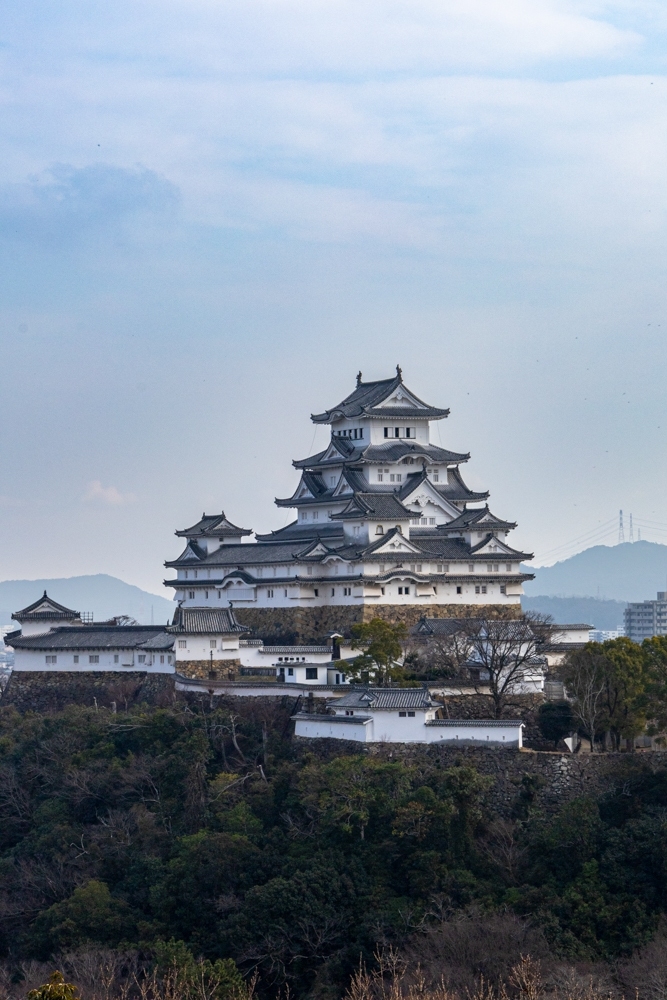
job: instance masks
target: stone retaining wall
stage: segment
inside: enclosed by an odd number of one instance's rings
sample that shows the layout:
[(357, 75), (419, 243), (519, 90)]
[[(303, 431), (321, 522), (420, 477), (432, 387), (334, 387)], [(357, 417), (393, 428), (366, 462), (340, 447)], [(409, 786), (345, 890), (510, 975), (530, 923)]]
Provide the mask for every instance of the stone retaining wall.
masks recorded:
[(219, 660), (214, 659), (188, 660), (176, 660), (176, 670), (181, 674), (189, 678), (208, 679), (212, 670), (220, 680), (233, 680), (239, 678), (241, 662), (239, 658)]
[(596, 754), (566, 754), (489, 747), (406, 744), (364, 744), (337, 740), (294, 737), (300, 756), (312, 755), (322, 760), (329, 760), (338, 756), (365, 754), (387, 760), (400, 760), (416, 765), (427, 763), (439, 768), (467, 765), (494, 780), (485, 798), (491, 810), (505, 817), (510, 816), (519, 803), (533, 801), (536, 806), (548, 812), (555, 812), (565, 803), (581, 796), (598, 797), (603, 794), (622, 789), (630, 779), (647, 770), (653, 772), (667, 768), (667, 751)]
[(327, 634), (336, 631), (348, 636), (352, 625), (378, 618), (394, 623), (403, 622), (408, 628), (414, 625), (425, 615), (429, 617), (458, 618), (478, 616), (481, 612), (490, 617), (513, 619), (521, 616), (521, 605), (463, 605), (457, 604), (428, 607), (404, 605), (314, 607), (310, 608), (233, 608), (238, 621), (253, 631), (253, 638), (263, 638), (265, 642), (275, 644), (291, 643), (318, 644), (325, 642)]
[(21, 712), (31, 711), (42, 713), (56, 712), (71, 704), (112, 708), (115, 703), (119, 711), (144, 702), (153, 705), (165, 705), (173, 703), (175, 692), (174, 675), (131, 671), (117, 672), (13, 671), (0, 698), (0, 708), (12, 707)]

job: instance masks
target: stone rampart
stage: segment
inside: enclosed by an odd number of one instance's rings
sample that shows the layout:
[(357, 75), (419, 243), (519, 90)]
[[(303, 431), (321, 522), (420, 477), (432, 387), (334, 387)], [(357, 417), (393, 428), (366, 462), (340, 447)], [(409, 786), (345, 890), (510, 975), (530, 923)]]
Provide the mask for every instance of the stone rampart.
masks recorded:
[(212, 672), (217, 679), (233, 681), (240, 676), (241, 661), (237, 658), (220, 660), (212, 659), (186, 660), (177, 660), (176, 669), (178, 673), (188, 678), (207, 679)]
[(349, 636), (352, 625), (378, 618), (394, 623), (403, 622), (408, 628), (414, 625), (424, 616), (430, 617), (459, 618), (478, 616), (482, 613), (490, 617), (511, 619), (521, 617), (521, 605), (489, 605), (485, 606), (456, 604), (430, 607), (405, 605), (304, 607), (286, 608), (233, 608), (238, 621), (252, 630), (253, 638), (263, 638), (265, 642), (279, 644), (286, 643), (317, 644), (325, 642), (327, 634), (336, 631)]
[(481, 774), (493, 780), (485, 797), (491, 810), (505, 817), (510, 816), (519, 804), (530, 802), (549, 813), (557, 811), (564, 803), (583, 796), (597, 797), (624, 788), (629, 780), (647, 770), (653, 772), (667, 768), (667, 751), (643, 751), (631, 753), (577, 754), (472, 746), (405, 744), (366, 744), (328, 739), (294, 738), (300, 756), (312, 755), (321, 760), (329, 760), (339, 756), (365, 754), (387, 760), (401, 760), (409, 764), (422, 765), (427, 764), (444, 769), (462, 765), (471, 766)]
[(31, 711), (42, 713), (57, 712), (72, 704), (112, 708), (115, 702), (118, 711), (125, 710), (137, 704), (167, 705), (173, 703), (175, 688), (173, 675), (131, 671), (120, 672), (104, 671), (67, 672), (63, 671), (13, 671), (0, 698), (0, 708), (12, 707), (21, 712)]

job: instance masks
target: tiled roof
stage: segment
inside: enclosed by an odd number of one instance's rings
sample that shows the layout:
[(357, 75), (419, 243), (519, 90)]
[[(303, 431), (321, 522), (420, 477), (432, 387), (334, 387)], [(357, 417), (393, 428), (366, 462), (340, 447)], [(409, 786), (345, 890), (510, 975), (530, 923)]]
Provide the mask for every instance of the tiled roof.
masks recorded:
[(179, 607), (175, 612), (173, 624), (167, 628), (170, 632), (179, 633), (212, 633), (221, 634), (242, 633), (250, 631), (247, 627), (241, 626), (236, 619), (232, 609), (222, 608), (191, 608)]
[(46, 590), (45, 590), (42, 597), (22, 610), (12, 614), (11, 618), (20, 622), (24, 620), (50, 620), (75, 619), (79, 617), (79, 612), (65, 607), (48, 597)]
[(223, 512), (218, 515), (206, 515), (204, 512), (199, 522), (187, 529), (179, 530), (174, 533), (178, 536), (185, 537), (206, 536), (243, 536), (252, 534), (251, 530), (238, 527), (228, 520)]
[(442, 483), (434, 484), (439, 493), (445, 498), (454, 501), (462, 501), (473, 502), (487, 499), (489, 495), (488, 491), (477, 492), (470, 490), (464, 481), (458, 468), (451, 468), (448, 473), (448, 483)]
[(433, 726), (459, 728), (459, 727), (480, 728), (486, 727), (493, 728), (499, 727), (508, 728), (515, 728), (524, 726), (523, 722), (517, 719), (509, 720), (487, 719), (465, 719), (461, 720), (449, 719), (435, 719), (426, 722), (426, 726)]
[(311, 415), (311, 419), (316, 423), (328, 423), (341, 417), (352, 418), (368, 415), (386, 416), (389, 421), (392, 417), (406, 418), (414, 418), (418, 417), (431, 419), (448, 416), (449, 410), (432, 407), (420, 400), (411, 391), (407, 394), (414, 399), (418, 405), (383, 409), (378, 409), (379, 405), (389, 398), (402, 384), (401, 372), (397, 370), (397, 375), (391, 379), (364, 383), (359, 379), (355, 389), (341, 403), (320, 414)]
[(174, 639), (166, 631), (164, 627), (144, 626), (84, 626), (59, 627), (43, 635), (20, 637), (12, 640), (12, 645), (15, 649), (54, 650), (93, 650), (142, 648), (163, 650), (172, 648)]
[(437, 531), (445, 532), (468, 529), (475, 526), (488, 530), (492, 529), (511, 530), (517, 527), (516, 523), (502, 520), (491, 513), (487, 505), (483, 508), (473, 508), (464, 510), (457, 518), (446, 524), (438, 526)]
[[(334, 436), (332, 440), (340, 454), (339, 458), (324, 460), (329, 448), (305, 459), (292, 461), (296, 468), (322, 468), (343, 462), (347, 465), (392, 462), (397, 462), (408, 456), (414, 455), (416, 462), (426, 458), (427, 464), (461, 462), (467, 461), (470, 457), (470, 453), (457, 453), (429, 443), (421, 443), (411, 439), (390, 439), (379, 445), (365, 445), (361, 442)], [(345, 452), (338, 442), (345, 442), (348, 447)]]
[(319, 653), (331, 653), (331, 646), (308, 645), (300, 646), (290, 645), (292, 646), (275, 646), (265, 645), (258, 649), (258, 653), (263, 653), (275, 655), (278, 654), (286, 654), (301, 655)]
[(437, 703), (433, 702), (427, 688), (367, 688), (354, 690), (331, 703), (333, 708), (358, 708), (370, 711), (377, 710), (412, 709), (427, 709), (436, 707)]
[(332, 515), (332, 520), (362, 518), (389, 520), (411, 520), (415, 515), (401, 503), (394, 493), (385, 493), (379, 494), (367, 492), (360, 492), (355, 494), (343, 511)]
[(476, 637), (482, 634), (482, 628), (488, 628), (492, 631), (496, 625), (498, 637), (510, 639), (532, 638), (533, 634), (529, 623), (520, 619), (514, 620), (475, 618), (431, 618), (423, 617), (417, 624), (410, 629), (410, 634), (414, 636), (432, 635), (445, 637), (460, 632)]
[(364, 725), (371, 721), (371, 716), (338, 716), (331, 714), (318, 714), (302, 711), (291, 717), (292, 720), (311, 721), (322, 722), (336, 724)]

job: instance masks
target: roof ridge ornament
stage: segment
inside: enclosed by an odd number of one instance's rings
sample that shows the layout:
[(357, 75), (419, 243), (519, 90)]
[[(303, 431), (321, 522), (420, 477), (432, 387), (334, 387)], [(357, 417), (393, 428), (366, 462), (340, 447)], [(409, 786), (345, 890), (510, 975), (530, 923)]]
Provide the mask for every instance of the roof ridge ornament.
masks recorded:
[(362, 373), (363, 372), (359, 371), (356, 378), (356, 383), (357, 387), (360, 387), (362, 383)]
[(396, 373), (400, 381), (402, 382), (402, 368), (397, 363), (396, 368)]

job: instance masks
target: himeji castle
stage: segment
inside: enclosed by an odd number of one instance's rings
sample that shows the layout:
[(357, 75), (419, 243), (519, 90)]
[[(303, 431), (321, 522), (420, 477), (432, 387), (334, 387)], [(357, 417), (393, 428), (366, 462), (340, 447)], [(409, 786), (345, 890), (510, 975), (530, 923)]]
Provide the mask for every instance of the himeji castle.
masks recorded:
[(183, 607), (232, 606), (241, 621), (257, 629), (263, 621), (289, 620), (289, 608), (303, 616), (311, 608), (321, 631), (327, 622), (330, 629), (377, 615), (412, 622), (427, 613), (462, 615), (466, 608), (493, 605), (519, 612), (523, 581), (533, 577), (521, 571), (521, 562), (533, 557), (510, 546), (507, 537), (516, 524), (493, 514), (487, 505), (488, 492), (475, 492), (466, 485), (460, 469), (471, 457), (431, 443), (431, 423), (446, 418), (450, 411), (426, 404), (405, 385), (399, 366), (393, 378), (365, 383), (360, 372), (354, 389), (341, 403), (311, 417), (312, 422), (331, 426), (331, 437), (325, 450), (292, 463), (301, 476), (292, 496), (275, 500), (277, 506), (295, 509), (295, 519), (284, 528), (244, 541), (253, 531), (235, 526), (224, 514), (204, 515), (191, 527), (175, 532), (186, 544), (179, 557), (164, 564), (177, 575), (165, 581)]

